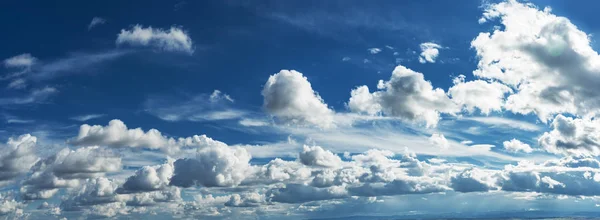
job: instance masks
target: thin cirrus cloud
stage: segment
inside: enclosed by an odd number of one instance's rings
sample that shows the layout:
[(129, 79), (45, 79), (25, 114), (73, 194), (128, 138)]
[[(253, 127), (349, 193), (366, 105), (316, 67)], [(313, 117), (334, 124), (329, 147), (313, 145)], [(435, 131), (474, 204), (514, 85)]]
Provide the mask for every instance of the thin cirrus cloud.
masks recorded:
[(159, 50), (175, 52), (184, 52), (190, 54), (194, 53), (194, 46), (192, 40), (185, 31), (177, 27), (172, 27), (169, 29), (165, 30), (158, 28), (152, 28), (151, 26), (145, 27), (138, 24), (129, 29), (122, 29), (116, 40), (116, 45), (123, 45), (138, 46), (151, 47)]
[(8, 58), (3, 61), (4, 66), (10, 68), (26, 68), (30, 67), (36, 63), (37, 59), (37, 58), (28, 53), (24, 53), (24, 54), (17, 55), (13, 57)]
[(92, 19), (88, 25), (88, 30), (90, 30), (95, 27), (99, 25), (105, 24), (107, 21), (107, 20), (101, 17), (96, 17), (92, 18)]
[(249, 114), (247, 111), (237, 109), (232, 106), (234, 99), (219, 90), (215, 90), (210, 94), (201, 94), (190, 97), (152, 96), (145, 101), (144, 106), (145, 111), (165, 121), (217, 121), (239, 119)]
[(94, 119), (100, 118), (106, 116), (105, 114), (90, 114), (86, 115), (81, 115), (72, 117), (69, 119), (82, 122)]
[(0, 105), (19, 105), (39, 103), (47, 101), (50, 96), (58, 92), (57, 88), (51, 87), (43, 87), (45, 88), (35, 89), (33, 90), (27, 94), (22, 96), (14, 97), (6, 97), (0, 98)]

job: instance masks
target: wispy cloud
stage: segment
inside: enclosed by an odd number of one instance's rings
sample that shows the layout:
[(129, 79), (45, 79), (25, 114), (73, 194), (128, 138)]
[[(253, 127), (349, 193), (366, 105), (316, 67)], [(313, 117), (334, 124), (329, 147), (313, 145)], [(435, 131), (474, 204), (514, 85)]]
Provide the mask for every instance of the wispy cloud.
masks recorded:
[(45, 62), (35, 66), (32, 69), (31, 78), (38, 80), (44, 80), (74, 73), (100, 64), (107, 61), (113, 60), (129, 53), (129, 51), (117, 50), (110, 50), (112, 51), (107, 51), (95, 53), (76, 53), (67, 57), (48, 62)]
[(58, 91), (56, 88), (52, 87), (44, 87), (44, 88), (32, 90), (29, 94), (23, 96), (17, 97), (10, 97), (0, 98), (0, 105), (15, 105), (30, 104), (43, 102), (47, 100), (51, 95), (57, 93)]
[(33, 65), (37, 60), (38, 59), (32, 56), (32, 55), (28, 53), (24, 53), (13, 57), (8, 58), (3, 61), (4, 66), (8, 68), (27, 68)]
[(216, 89), (212, 94), (202, 94), (194, 96), (190, 98), (186, 98), (166, 96), (157, 96), (149, 98), (144, 105), (147, 112), (163, 120), (170, 121), (212, 121), (238, 119), (248, 114), (248, 112), (230, 107), (234, 100), (228, 95)]
[(96, 26), (103, 24), (107, 23), (106, 22), (106, 19), (99, 17), (94, 17), (91, 21), (88, 26), (88, 30), (90, 30)]
[(94, 119), (99, 118), (106, 116), (105, 114), (89, 114), (87, 115), (83, 115), (71, 117), (70, 119), (73, 120), (82, 122)]
[(495, 127), (498, 127), (512, 129), (516, 129), (528, 131), (537, 131), (541, 130), (541, 127), (535, 124), (530, 123), (528, 122), (511, 119), (507, 118), (497, 117), (466, 117), (459, 119), (462, 120), (467, 120), (474, 121)]

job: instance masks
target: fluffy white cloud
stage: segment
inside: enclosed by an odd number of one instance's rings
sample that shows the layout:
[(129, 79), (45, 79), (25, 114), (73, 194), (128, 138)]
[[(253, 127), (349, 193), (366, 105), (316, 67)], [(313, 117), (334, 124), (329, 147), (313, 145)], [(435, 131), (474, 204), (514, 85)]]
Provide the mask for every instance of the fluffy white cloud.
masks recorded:
[(35, 153), (34, 150), (37, 141), (36, 137), (29, 134), (25, 134), (20, 136), (16, 138), (9, 138), (7, 145), (4, 150), (0, 154), (0, 181), (10, 180), (17, 176), (27, 172), (38, 160), (38, 158)]
[(453, 114), (460, 111), (460, 107), (455, 104), (446, 94), (442, 89), (438, 88), (434, 89), (430, 82), (425, 80), (423, 74), (414, 71), (402, 66), (396, 66), (389, 81), (380, 80), (377, 87), (380, 90), (370, 93), (366, 86), (362, 86), (352, 91), (348, 106), (351, 111), (370, 114), (381, 112), (386, 115), (397, 117), (410, 121), (420, 121), (425, 122), (427, 126), (436, 126), (440, 118), (439, 113), (446, 113)]
[(45, 199), (51, 197), (56, 193), (58, 188), (70, 188), (78, 186), (81, 180), (89, 178), (100, 177), (109, 172), (121, 171), (121, 158), (115, 155), (111, 152), (98, 147), (85, 147), (72, 150), (65, 148), (54, 155), (38, 162), (31, 170), (32, 174), (24, 181), (21, 188), (21, 192), (25, 199)]
[(552, 123), (552, 130), (543, 134), (538, 140), (540, 145), (549, 152), (557, 154), (580, 155), (589, 155), (596, 156), (600, 155), (600, 125), (596, 119), (580, 118), (572, 118), (561, 115), (557, 115)]
[(263, 106), (267, 111), (278, 119), (286, 123), (295, 124), (306, 124), (315, 125), (324, 128), (328, 128), (334, 126), (333, 116), (334, 111), (328, 108), (321, 98), (312, 88), (311, 84), (303, 74), (294, 70), (281, 70), (280, 72), (270, 76), (263, 89), (262, 94), (264, 98)]
[(504, 149), (510, 152), (517, 152), (521, 151), (526, 153), (530, 153), (534, 151), (533, 150), (531, 147), (531, 146), (516, 139), (512, 139), (512, 140), (503, 142)]
[(445, 138), (443, 134), (435, 133), (434, 134), (433, 133), (429, 139), (430, 142), (435, 145), (445, 149), (445, 148), (449, 148), (449, 143), (447, 139)]
[(21, 202), (16, 201), (15, 199), (8, 195), (4, 193), (5, 194), (0, 194), (0, 216), (11, 214), (13, 214), (13, 217), (22, 217), (23, 213), (23, 209), (25, 208), (25, 204)]
[(33, 57), (31, 54), (27, 53), (23, 54), (8, 58), (3, 61), (5, 67), (14, 68), (29, 68), (34, 65), (37, 61), (37, 58)]
[(500, 20), (502, 27), (490, 33), (481, 33), (472, 41), (471, 45), (476, 51), (479, 59), (478, 68), (472, 73), (478, 77), (495, 80), (511, 86), (516, 89), (515, 93), (508, 97), (505, 108), (516, 113), (526, 114), (534, 113), (544, 122), (557, 113), (569, 113), (579, 115), (584, 115), (596, 113), (600, 106), (600, 91), (596, 86), (600, 81), (600, 56), (591, 48), (589, 36), (579, 29), (566, 18), (553, 15), (549, 8), (540, 10), (531, 4), (520, 3), (515, 0), (488, 5), (481, 21)]
[(465, 82), (464, 75), (461, 75), (454, 79), (454, 86), (448, 89), (448, 93), (452, 98), (453, 101), (462, 106), (469, 112), (473, 112), (477, 108), (484, 114), (488, 114), (492, 111), (501, 111), (503, 106), (505, 94), (512, 92), (512, 89), (505, 85), (495, 82), (488, 82), (481, 80), (477, 80)]
[(185, 52), (192, 54), (194, 51), (192, 40), (185, 31), (176, 27), (172, 27), (168, 30), (163, 30), (159, 28), (155, 28), (149, 27), (145, 28), (138, 24), (134, 26), (131, 30), (122, 29), (117, 38), (116, 43), (117, 45), (128, 44), (134, 46), (150, 46), (160, 50)]
[(171, 162), (158, 166), (145, 166), (138, 170), (133, 176), (129, 177), (123, 185), (122, 189), (127, 192), (148, 191), (153, 191), (160, 190), (166, 188), (169, 184), (172, 177), (174, 173), (174, 168), (173, 161), (169, 161)]
[(151, 129), (147, 132), (144, 132), (141, 128), (129, 129), (127, 127), (123, 122), (117, 119), (115, 119), (110, 121), (107, 126), (94, 125), (92, 126), (85, 124), (80, 126), (79, 133), (77, 137), (68, 141), (70, 144), (82, 146), (88, 146), (99, 145), (115, 147), (144, 147), (154, 149), (168, 146), (168, 139), (161, 134), (161, 132), (155, 129)]
[(190, 137), (180, 138), (165, 137), (159, 130), (153, 129), (145, 131), (140, 128), (130, 129), (120, 120), (114, 119), (109, 122), (107, 126), (85, 124), (80, 126), (78, 136), (68, 140), (67, 143), (79, 146), (107, 146), (115, 148), (121, 148), (128, 147), (137, 148), (160, 149), (170, 154), (177, 154), (186, 148), (199, 148), (211, 146), (225, 146), (226, 144), (222, 142), (213, 140), (205, 135), (195, 135)]
[(260, 194), (255, 192), (250, 192), (252, 193), (236, 194), (232, 195), (229, 200), (225, 204), (225, 206), (238, 207), (254, 207), (259, 206), (266, 203), (266, 199), (264, 194)]
[(422, 43), (420, 44), (421, 52), (419, 58), (419, 62), (422, 63), (427, 63), (427, 62), (431, 63), (435, 63), (437, 56), (438, 58), (439, 53), (439, 49), (443, 47), (438, 44), (430, 42), (425, 42), (427, 43)]
[(217, 186), (237, 186), (249, 175), (250, 167), (249, 163), (251, 156), (245, 149), (237, 147), (236, 148), (218, 145), (199, 149), (195, 156), (196, 157), (179, 159), (174, 162), (174, 174), (170, 181), (170, 185), (185, 187), (190, 187), (195, 185), (199, 185), (208, 187)]
[(299, 154), (299, 158), (302, 163), (306, 165), (315, 166), (319, 166), (333, 168), (339, 167), (342, 163), (341, 158), (330, 151), (324, 149), (318, 146), (314, 146), (310, 147), (305, 145), (302, 152)]

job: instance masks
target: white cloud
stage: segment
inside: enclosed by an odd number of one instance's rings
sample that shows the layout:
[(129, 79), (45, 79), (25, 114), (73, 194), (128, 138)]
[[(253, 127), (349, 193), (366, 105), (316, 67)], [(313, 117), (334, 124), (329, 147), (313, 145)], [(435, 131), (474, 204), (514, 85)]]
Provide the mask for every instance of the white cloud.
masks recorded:
[(425, 122), (428, 127), (436, 126), (440, 119), (439, 112), (453, 114), (459, 111), (459, 107), (445, 94), (444, 90), (438, 88), (434, 89), (430, 82), (425, 80), (423, 74), (414, 71), (402, 66), (396, 66), (389, 81), (380, 80), (377, 87), (380, 91), (369, 93), (367, 86), (362, 86), (352, 91), (348, 107), (354, 112), (366, 113), (371, 115), (377, 112), (381, 112), (388, 116), (398, 117), (408, 121)]
[(241, 120), (240, 119), (239, 124), (246, 127), (257, 127), (266, 126), (270, 124), (266, 121), (253, 119), (247, 118), (245, 118)]
[(422, 63), (427, 63), (427, 62), (431, 63), (435, 63), (437, 56), (438, 58), (439, 53), (439, 49), (443, 47), (438, 44), (430, 42), (425, 42), (427, 43), (422, 43), (420, 44), (421, 52), (419, 58), (419, 62)]
[(145, 166), (138, 170), (133, 176), (129, 177), (123, 185), (123, 189), (126, 191), (153, 191), (162, 189), (166, 188), (169, 184), (170, 180), (173, 175), (174, 171), (173, 161), (169, 161), (171, 162), (158, 166)]
[(29, 134), (25, 134), (20, 136), (16, 138), (9, 138), (4, 150), (0, 154), (0, 181), (10, 180), (22, 174), (26, 173), (30, 169), (32, 165), (38, 161), (38, 158), (35, 153), (34, 149), (36, 145), (37, 141), (36, 137)]
[(473, 72), (475, 76), (500, 82), (511, 86), (516, 89), (515, 93), (508, 97), (505, 108), (513, 112), (524, 114), (535, 113), (544, 123), (556, 113), (569, 113), (579, 115), (584, 115), (596, 113), (600, 106), (600, 91), (596, 86), (600, 81), (600, 56), (591, 48), (589, 35), (580, 30), (566, 18), (553, 15), (550, 9), (539, 10), (531, 4), (520, 3), (514, 0), (488, 5), (484, 14), (483, 21), (489, 21), (498, 19), (503, 27), (490, 33), (481, 33), (472, 41), (471, 46), (476, 50), (479, 60), (478, 69)]
[(281, 70), (280, 72), (270, 76), (263, 89), (262, 94), (264, 98), (263, 106), (267, 111), (278, 119), (285, 123), (294, 124), (304, 124), (315, 125), (324, 128), (329, 128), (334, 126), (333, 117), (334, 113), (313, 89), (309, 81), (301, 73), (294, 70)]
[(21, 202), (17, 201), (13, 198), (4, 193), (0, 195), (0, 216), (1, 216), (12, 214), (14, 214), (11, 216), (16, 218), (19, 217), (24, 217), (23, 214), (23, 209), (25, 208), (25, 204)]
[(184, 52), (191, 54), (194, 52), (193, 43), (191, 39), (186, 32), (181, 29), (176, 27), (172, 27), (168, 30), (163, 30), (159, 28), (155, 28), (149, 27), (145, 28), (138, 24), (131, 29), (130, 30), (122, 29), (118, 36), (116, 43), (117, 45), (128, 44), (134, 46), (150, 46), (160, 50)]
[(163, 120), (170, 121), (181, 121), (185, 120), (192, 121), (209, 121), (228, 120), (239, 119), (249, 114), (248, 112), (230, 107), (234, 101), (229, 95), (215, 89), (212, 94), (203, 94), (197, 95), (188, 99), (182, 99), (178, 97), (160, 96), (150, 98), (144, 103), (145, 109), (147, 112)]
[(596, 119), (580, 118), (572, 118), (561, 115), (557, 115), (552, 123), (552, 130), (543, 134), (538, 140), (539, 144), (548, 152), (558, 154), (596, 156), (600, 155), (600, 125)]
[(41, 103), (45, 101), (53, 94), (57, 93), (59, 91), (55, 88), (53, 87), (44, 87), (44, 88), (32, 90), (30, 93), (24, 96), (19, 97), (5, 98), (0, 98), (0, 105), (21, 105), (30, 104)]
[(517, 152), (521, 151), (525, 153), (529, 153), (533, 152), (533, 149), (527, 144), (520, 141), (516, 139), (512, 139), (512, 140), (503, 142), (504, 149), (510, 152)]
[(19, 78), (12, 81), (7, 85), (7, 88), (12, 89), (22, 89), (26, 87), (27, 85), (27, 83), (25, 79), (23, 79)]
[(381, 52), (382, 50), (379, 48), (369, 48), (368, 51), (372, 54), (377, 54)]
[(169, 146), (169, 140), (161, 134), (161, 132), (155, 129), (151, 129), (145, 133), (141, 128), (132, 129), (128, 129), (126, 125), (121, 121), (116, 119), (110, 121), (107, 126), (93, 125), (93, 126), (86, 124), (80, 126), (79, 132), (78, 136), (68, 141), (70, 144), (82, 146), (89, 146), (98, 145), (116, 147), (143, 147), (155, 149)]
[(449, 148), (449, 144), (447, 139), (445, 138), (443, 134), (435, 133), (434, 134), (433, 133), (429, 139), (430, 142), (435, 145), (440, 147), (441, 148), (445, 148), (443, 149)]
[(227, 94), (223, 93), (219, 90), (214, 90), (212, 94), (210, 95), (209, 100), (212, 102), (218, 102), (222, 100), (225, 100), (230, 102), (234, 102), (234, 100)]
[(463, 117), (459, 120), (467, 120), (474, 121), (485, 124), (495, 127), (510, 129), (517, 129), (527, 131), (540, 131), (541, 127), (535, 124), (530, 123), (523, 121), (512, 119), (500, 117)]
[(98, 118), (104, 117), (106, 115), (104, 114), (89, 114), (87, 115), (83, 115), (71, 117), (70, 119), (82, 122)]
[(70, 188), (78, 186), (80, 181), (88, 178), (101, 177), (108, 172), (115, 172), (121, 170), (121, 158), (106, 150), (96, 147), (86, 147), (73, 150), (65, 148), (54, 155), (38, 162), (31, 170), (32, 174), (24, 181), (21, 187), (21, 192), (25, 199), (46, 199), (51, 197), (57, 192), (58, 188)]
[(299, 154), (299, 158), (302, 163), (306, 165), (327, 167), (332, 168), (340, 167), (341, 163), (341, 158), (330, 151), (324, 149), (318, 146), (314, 146), (310, 147), (305, 145), (302, 152)]
[(88, 30), (90, 30), (96, 26), (99, 25), (104, 24), (106, 23), (106, 19), (99, 17), (94, 17), (90, 22), (88, 26)]
[(217, 145), (199, 149), (195, 156), (190, 158), (179, 159), (174, 162), (174, 174), (170, 181), (171, 185), (186, 187), (190, 187), (195, 185), (199, 185), (207, 187), (220, 186), (237, 186), (245, 179), (250, 170), (250, 166), (249, 162), (251, 158), (250, 154), (243, 148), (233, 147), (229, 147), (225, 145)]
[(502, 84), (495, 82), (488, 82), (481, 80), (477, 80), (465, 82), (464, 79), (464, 75), (461, 75), (454, 79), (454, 86), (449, 88), (448, 93), (451, 97), (453, 101), (462, 106), (470, 113), (474, 112), (474, 108), (478, 108), (483, 114), (488, 114), (492, 111), (501, 111), (504, 104), (504, 100), (505, 94), (512, 92), (512, 89)]
[(13, 57), (8, 58), (3, 61), (3, 64), (8, 68), (29, 68), (34, 65), (37, 61), (37, 58), (28, 53), (24, 53)]

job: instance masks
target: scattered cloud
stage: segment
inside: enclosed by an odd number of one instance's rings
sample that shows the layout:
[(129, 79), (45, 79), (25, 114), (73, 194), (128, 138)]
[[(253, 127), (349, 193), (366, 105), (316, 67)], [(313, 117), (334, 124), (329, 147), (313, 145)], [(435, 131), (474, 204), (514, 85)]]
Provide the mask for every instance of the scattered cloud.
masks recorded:
[(194, 52), (193, 44), (192, 40), (185, 31), (177, 27), (172, 27), (168, 30), (164, 30), (159, 28), (154, 28), (150, 27), (145, 28), (139, 24), (132, 27), (130, 30), (122, 29), (117, 38), (116, 43), (118, 45), (145, 46), (149, 46), (160, 50), (176, 52), (183, 52), (191, 54)]
[(306, 124), (315, 125), (324, 128), (328, 128), (334, 126), (333, 117), (334, 113), (316, 92), (312, 88), (311, 84), (303, 74), (294, 70), (281, 70), (280, 72), (270, 76), (263, 88), (262, 93), (264, 99), (263, 106), (266, 111), (284, 123), (295, 124)]
[(435, 63), (437, 58), (439, 54), (439, 50), (443, 47), (438, 44), (430, 42), (428, 42), (420, 44), (421, 52), (419, 56), (419, 62), (422, 63), (427, 63), (427, 62), (431, 63)]
[(521, 151), (525, 153), (529, 153), (533, 152), (533, 148), (532, 150), (531, 146), (516, 139), (512, 139), (512, 140), (503, 142), (504, 149), (510, 152), (517, 152)]
[(379, 48), (369, 48), (368, 51), (372, 54), (377, 54), (381, 52), (382, 50)]
[(353, 90), (348, 105), (349, 109), (354, 112), (370, 114), (371, 115), (382, 113), (389, 116), (397, 117), (409, 121), (424, 122), (429, 127), (436, 126), (440, 118), (440, 112), (452, 114), (459, 111), (459, 106), (454, 103), (446, 94), (443, 89), (433, 87), (430, 82), (425, 80), (422, 73), (416, 72), (403, 66), (396, 66), (389, 81), (380, 80), (377, 86), (378, 91), (370, 93), (367, 86), (361, 86)]

